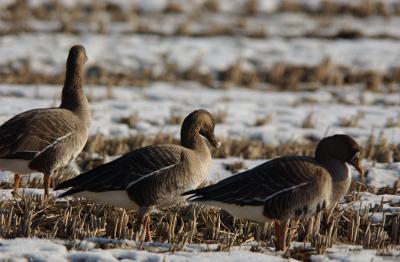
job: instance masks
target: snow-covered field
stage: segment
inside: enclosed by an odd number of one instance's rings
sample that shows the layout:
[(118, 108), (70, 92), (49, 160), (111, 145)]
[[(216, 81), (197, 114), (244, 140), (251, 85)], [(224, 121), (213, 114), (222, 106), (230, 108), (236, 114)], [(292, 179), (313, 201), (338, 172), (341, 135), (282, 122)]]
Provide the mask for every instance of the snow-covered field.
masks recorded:
[[(38, 239), (25, 239), (21, 238), (10, 240), (0, 240), (0, 260), (9, 261), (51, 261), (148, 261), (156, 262), (167, 261), (189, 261), (204, 262), (208, 261), (235, 262), (239, 262), (247, 260), (254, 261), (269, 261), (274, 262), (289, 260), (281, 257), (282, 254), (267, 250), (262, 253), (250, 252), (249, 248), (256, 243), (248, 243), (241, 246), (232, 248), (229, 252), (220, 252), (216, 251), (217, 245), (187, 245), (184, 251), (176, 252), (169, 252), (169, 244), (146, 244), (144, 250), (137, 250), (138, 243), (131, 241), (112, 241), (105, 239), (90, 239), (82, 241), (75, 241), (78, 250), (69, 250), (66, 248), (67, 242), (59, 240), (54, 241)], [(400, 251), (393, 251), (389, 253), (382, 252), (377, 254), (375, 250), (363, 250), (361, 246), (345, 245), (336, 245), (328, 249), (326, 255), (311, 255), (310, 260), (315, 262), (330, 261), (398, 261), (400, 255)], [(105, 249), (100, 249), (95, 245), (101, 243), (118, 243), (123, 248)], [(302, 246), (302, 243), (294, 243), (294, 246)], [(298, 261), (293, 258), (288, 261)], [(21, 251), (21, 246), (25, 247)]]
[[(398, 117), (400, 107), (384, 105), (398, 103), (399, 99), (398, 94), (388, 96), (383, 94), (359, 92), (350, 87), (344, 94), (334, 90), (298, 93), (286, 92), (267, 92), (236, 88), (223, 91), (205, 88), (193, 83), (182, 82), (174, 86), (164, 83), (155, 83), (146, 88), (114, 88), (111, 98), (104, 87), (86, 87), (87, 92), (91, 96), (94, 119), (92, 134), (99, 132), (111, 137), (126, 136), (139, 133), (152, 134), (163, 132), (173, 134), (178, 137), (179, 125), (168, 124), (167, 119), (173, 114), (185, 115), (195, 108), (206, 108), (214, 112), (226, 112), (226, 119), (216, 127), (217, 135), (224, 138), (246, 138), (262, 140), (266, 143), (278, 144), (293, 140), (301, 141), (310, 136), (320, 137), (337, 132), (344, 132), (352, 135), (361, 142), (365, 141), (371, 133), (373, 127), (376, 134), (382, 131), (391, 143), (398, 143), (400, 135), (400, 127), (385, 127), (388, 119)], [(217, 246), (187, 245), (183, 251), (170, 252), (168, 244), (161, 243), (147, 244), (152, 247), (138, 250), (138, 243), (130, 241), (123, 247), (104, 249), (98, 247), (92, 242), (107, 241), (97, 239), (84, 241), (78, 245), (79, 249), (69, 249), (70, 242), (61, 240), (23, 239), (0, 240), (0, 260), (67, 261), (115, 261), (119, 260), (150, 261), (237, 261), (249, 260), (254, 261), (285, 261), (281, 254), (268, 249), (256, 253), (249, 251), (252, 242), (233, 247), (229, 252), (215, 252)], [(18, 86), (0, 85), (1, 123), (20, 111), (32, 108), (58, 105), (59, 89), (52, 86)], [(375, 250), (363, 250), (361, 246), (341, 245), (334, 245), (323, 255), (311, 255), (310, 260), (318, 261), (398, 261), (400, 255), (397, 247), (386, 253)], [(400, 202), (400, 197), (391, 195), (376, 195), (364, 192), (360, 196), (360, 201), (353, 203), (357, 208), (378, 206), (385, 201), (381, 213), (371, 213), (371, 221), (381, 224), (386, 214), (399, 212), (399, 208), (392, 205)], [(369, 173), (367, 184), (376, 187), (392, 186), (400, 177), (400, 163), (375, 164), (370, 162), (365, 163)], [(239, 160), (237, 159), (218, 159), (214, 161), (210, 177), (212, 183), (232, 174), (223, 168), (223, 164)], [(341, 118), (348, 118), (363, 111), (361, 119), (356, 127), (340, 127)], [(140, 119), (134, 128), (130, 128), (125, 124), (120, 123), (118, 119), (137, 113)], [(303, 128), (302, 121), (312, 112), (316, 122), (313, 127)], [(272, 121), (262, 126), (254, 126), (256, 119), (267, 115), (272, 115)], [(247, 169), (265, 160), (244, 160)], [(11, 199), (10, 190), (1, 190), (2, 199)], [(3, 181), (12, 178), (7, 172), (0, 175)], [(42, 190), (30, 190), (35, 193)], [(343, 103), (344, 100), (352, 103)], [(356, 173), (354, 178), (359, 179)]]
[(195, 66), (203, 73), (223, 71), (236, 64), (240, 61), (245, 69), (251, 70), (256, 69), (270, 68), (279, 62), (296, 65), (317, 65), (326, 57), (330, 57), (335, 64), (345, 66), (354, 70), (375, 70), (383, 72), (400, 66), (400, 48), (397, 40), (385, 39), (366, 39), (330, 41), (318, 39), (296, 38), (290, 40), (279, 38), (253, 39), (225, 37), (227, 36), (194, 38), (186, 37), (169, 37), (126, 35), (122, 34), (110, 35), (87, 34), (83, 37), (71, 35), (38, 33), (34, 34), (8, 35), (0, 38), (0, 66), (11, 65), (16, 71), (22, 65), (21, 60), (28, 60), (32, 71), (51, 75), (64, 71), (65, 58), (70, 46), (79, 43), (87, 47), (87, 52), (89, 59), (87, 67), (95, 65), (115, 73), (127, 73), (137, 70), (150, 70), (156, 75), (163, 72), (166, 63), (176, 66), (178, 71), (186, 71)]
[[(319, 139), (327, 135), (337, 133), (347, 133), (361, 142), (367, 140), (372, 133), (378, 135), (382, 132), (389, 143), (397, 143), (400, 139), (400, 126), (387, 124), (392, 120), (396, 122), (400, 112), (400, 94), (396, 93), (390, 95), (360, 91), (350, 87), (338, 90), (333, 87), (329, 90), (310, 92), (269, 92), (237, 88), (233, 88), (226, 90), (204, 88), (195, 83), (183, 82), (172, 85), (167, 83), (154, 83), (144, 88), (130, 88), (116, 87), (112, 89), (112, 96), (106, 88), (87, 86), (85, 90), (91, 99), (91, 105), (94, 119), (91, 130), (92, 134), (101, 133), (111, 137), (125, 137), (139, 133), (149, 134), (164, 133), (172, 134), (179, 138), (180, 124), (169, 124), (168, 120), (172, 115), (185, 116), (195, 109), (204, 108), (215, 114), (224, 114), (222, 122), (216, 125), (216, 134), (222, 138), (244, 138), (260, 140), (268, 144), (278, 144), (290, 141), (304, 141), (313, 137)], [(16, 113), (32, 108), (58, 105), (61, 87), (47, 86), (22, 86), (0, 85), (0, 122), (4, 122)], [(139, 120), (132, 129), (125, 123), (120, 123), (120, 118), (138, 114)], [(256, 120), (270, 116), (270, 121), (264, 124), (256, 125)], [(344, 121), (359, 117), (356, 124), (348, 126)], [(305, 124), (306, 119), (311, 121), (310, 125)]]
[[(0, 124), (19, 112), (34, 108), (56, 106), (60, 103), (61, 85), (50, 85), (45, 79), (64, 74), (66, 57), (69, 47), (74, 44), (84, 44), (89, 59), (86, 67), (88, 80), (101, 76), (102, 69), (115, 75), (133, 78), (151, 72), (151, 79), (140, 86), (127, 86), (111, 83), (107, 86), (85, 84), (85, 91), (90, 100), (93, 118), (91, 136), (100, 133), (109, 138), (125, 138), (139, 134), (149, 136), (161, 133), (179, 138), (180, 125), (177, 121), (195, 109), (204, 108), (218, 116), (215, 134), (223, 140), (232, 139), (256, 140), (272, 146), (315, 141), (327, 135), (342, 133), (351, 135), (364, 146), (373, 134), (376, 144), (391, 145), (400, 152), (400, 85), (396, 79), (400, 79), (400, 0), (347, 1), (303, 0), (278, 1), (222, 0), (101, 0), (97, 2), (98, 11), (85, 16), (75, 10), (81, 6), (90, 6), (92, 1), (64, 0), (57, 2), (66, 8), (53, 13), (52, 0), (27, 0), (27, 7), (34, 11), (6, 9), (14, 0), (0, 2)], [(229, 252), (219, 252), (216, 244), (186, 244), (182, 251), (172, 252), (169, 243), (139, 243), (134, 241), (96, 238), (72, 241), (56, 239), (0, 238), (0, 261), (246, 261), (286, 261), (285, 255), (265, 246), (258, 252), (251, 251), (257, 243), (253, 240), (232, 247)], [(400, 214), (400, 196), (398, 190), (389, 194), (385, 187), (392, 189), (400, 180), (400, 162), (392, 162), (400, 157), (392, 154), (384, 163), (364, 160), (363, 164), (368, 173), (365, 182), (369, 190), (357, 193), (354, 200), (343, 199), (339, 206), (362, 213), (368, 209), (367, 220), (374, 224), (384, 224)], [(314, 88), (288, 88), (283, 91), (263, 78), (253, 90), (230, 83), (225, 89), (183, 76), (195, 68), (196, 73), (214, 75), (213, 80), (224, 81), (224, 77), (219, 77), (238, 65), (245, 72), (257, 72), (259, 77), (280, 65), (307, 67), (317, 67), (328, 60), (328, 66), (320, 68), (322, 75), (339, 72), (335, 81), (321, 81), (325, 83), (343, 83), (336, 85), (323, 85), (313, 79), (301, 80)], [(304, 259), (314, 261), (400, 261), (400, 247), (398, 243), (378, 250), (337, 242), (322, 255), (313, 254)], [(267, 159), (252, 160), (230, 157), (213, 161), (209, 182), (214, 183), (233, 174), (224, 165), (242, 161), (244, 170), (258, 165)], [(10, 189), (0, 189), (0, 204), (13, 198)], [(36, 75), (35, 83), (13, 80), (12, 76)], [(12, 182), (12, 174), (0, 171), (0, 182)], [(317, 13), (330, 5), (334, 6), (331, 16)], [(27, 188), (24, 194), (41, 194), (43, 189)], [(360, 76), (366, 72), (371, 79), (356, 78), (348, 80), (350, 73)], [(170, 69), (178, 79), (164, 80)], [(358, 173), (354, 171), (352, 179), (361, 183)], [(366, 88), (367, 83), (380, 87), (375, 90)], [(310, 246), (295, 242), (291, 248)], [(131, 117), (134, 121), (130, 124), (123, 120)], [(380, 10), (370, 9), (380, 5)], [(105, 10), (114, 10), (112, 14)]]

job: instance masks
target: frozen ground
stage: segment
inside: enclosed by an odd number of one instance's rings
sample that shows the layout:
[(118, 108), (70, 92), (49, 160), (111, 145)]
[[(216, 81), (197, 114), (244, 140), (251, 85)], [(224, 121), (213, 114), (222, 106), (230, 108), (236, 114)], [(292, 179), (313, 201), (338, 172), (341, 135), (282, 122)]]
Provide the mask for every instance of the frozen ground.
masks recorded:
[[(146, 13), (127, 21), (112, 21), (110, 17), (104, 16), (108, 13), (102, 13), (98, 16), (92, 16), (91, 23), (84, 23), (80, 20), (76, 21), (70, 21), (71, 27), (77, 32), (82, 34), (95, 33), (116, 35), (117, 34), (130, 34), (134, 33), (170, 36), (176, 35), (199, 36), (225, 35), (228, 31), (238, 35), (258, 38), (275, 37), (281, 37), (290, 38), (301, 37), (326, 38), (332, 40), (336, 36), (345, 37), (342, 33), (350, 33), (347, 37), (351, 38), (379, 38), (400, 39), (400, 31), (398, 26), (400, 18), (395, 16), (391, 18), (375, 16), (364, 18), (355, 17), (350, 15), (341, 15), (329, 17), (325, 16), (311, 16), (301, 13), (283, 13), (260, 16), (246, 16), (242, 14), (199, 12), (194, 19), (193, 14), (189, 13), (168, 13), (160, 14)], [(29, 32), (44, 33), (58, 32), (64, 26), (59, 17), (52, 17), (52, 20), (42, 20), (31, 18), (24, 25), (29, 28)], [(0, 32), (10, 32), (14, 26), (0, 21)]]
[(66, 55), (70, 46), (74, 44), (83, 44), (86, 48), (89, 59), (87, 68), (96, 65), (110, 72), (130, 74), (134, 71), (149, 70), (155, 75), (161, 74), (165, 68), (166, 63), (174, 65), (180, 73), (196, 66), (202, 73), (218, 72), (226, 70), (241, 61), (245, 69), (264, 68), (270, 68), (277, 63), (285, 63), (295, 65), (318, 65), (324, 58), (329, 57), (334, 64), (345, 66), (354, 70), (373, 70), (385, 72), (392, 68), (400, 66), (400, 47), (396, 40), (384, 39), (374, 39), (340, 40), (332, 41), (317, 39), (297, 38), (289, 40), (280, 38), (256, 39), (224, 37), (204, 37), (200, 38), (180, 37), (169, 37), (126, 35), (107, 35), (87, 34), (83, 37), (63, 34), (39, 34), (31, 34), (9, 35), (0, 38), (0, 67), (11, 64), (15, 71), (22, 65), (20, 61), (28, 61), (33, 72), (51, 75), (64, 72)]
[[(120, 241), (113, 241), (105, 239), (90, 239), (82, 241), (75, 241), (74, 245), (77, 249), (68, 250), (65, 245), (71, 245), (71, 242), (56, 240), (18, 238), (10, 240), (0, 240), (0, 260), (25, 261), (103, 261), (150, 261), (154, 262), (163, 261), (198, 261), (204, 262), (209, 261), (234, 262), (249, 261), (297, 261), (293, 259), (289, 260), (281, 257), (281, 252), (276, 253), (270, 248), (265, 249), (261, 252), (253, 252), (249, 251), (250, 247), (256, 243), (247, 243), (237, 247), (232, 247), (229, 252), (217, 252), (217, 245), (186, 245), (183, 251), (175, 252), (169, 252), (170, 245), (159, 243), (149, 243), (145, 245), (144, 250), (137, 250), (139, 243), (124, 240)], [(361, 246), (345, 245), (333, 245), (333, 247), (328, 249), (325, 255), (312, 255), (310, 259), (317, 262), (328, 261), (398, 261), (400, 257), (400, 251), (396, 250), (389, 252), (378, 252), (375, 250), (363, 250)], [(116, 243), (123, 248), (105, 249), (101, 249), (95, 246), (99, 243)], [(293, 243), (293, 246), (303, 246), (303, 243)]]
[[(147, 12), (156, 12), (164, 10), (167, 5), (171, 2), (171, 0), (99, 0), (100, 3), (112, 3), (128, 10), (137, 9)], [(247, 0), (218, 0), (218, 10), (221, 12), (242, 12), (244, 4), (250, 1)], [(277, 11), (284, 1), (280, 0), (271, 0), (267, 1), (258, 1), (258, 7), (261, 12), (270, 12)], [(207, 0), (172, 0), (178, 4), (186, 11), (197, 9), (201, 8)], [(324, 4), (325, 0), (289, 0), (288, 3), (296, 3), (306, 7), (311, 10), (315, 10)], [(351, 1), (341, 0), (333, 0), (334, 3), (339, 6), (354, 6), (352, 7), (362, 6), (364, 0), (355, 0)], [(91, 2), (90, 0), (61, 0), (60, 3), (69, 8), (79, 5), (87, 4)], [(383, 3), (387, 9), (398, 4), (399, 0), (372, 0), (371, 3)], [(33, 7), (53, 2), (50, 0), (29, 0), (25, 2), (30, 6)], [(2, 0), (1, 5), (6, 6), (15, 2), (15, 0)]]
[[(294, 140), (301, 141), (311, 135), (319, 138), (327, 134), (344, 132), (352, 135), (361, 142), (367, 139), (374, 125), (376, 134), (383, 130), (386, 138), (395, 143), (399, 141), (400, 127), (387, 128), (386, 123), (389, 118), (397, 118), (399, 111), (398, 104), (400, 100), (398, 94), (388, 95), (358, 91), (353, 87), (347, 87), (346, 92), (339, 94), (335, 88), (328, 88), (324, 91), (310, 92), (270, 92), (236, 88), (225, 90), (215, 90), (199, 86), (193, 83), (182, 82), (174, 86), (164, 83), (154, 83), (146, 88), (113, 88), (111, 94), (105, 87), (85, 87), (91, 101), (94, 119), (92, 134), (101, 132), (109, 136), (126, 136), (137, 133), (151, 134), (166, 132), (178, 136), (180, 126), (168, 124), (168, 118), (173, 114), (186, 114), (196, 108), (206, 108), (215, 113), (225, 111), (226, 117), (217, 126), (216, 131), (219, 137), (260, 139), (267, 143), (276, 144)], [(214, 260), (227, 261), (284, 261), (280, 253), (276, 254), (272, 249), (265, 249), (259, 253), (249, 252), (250, 243), (233, 247), (230, 252), (211, 252), (201, 245), (189, 245), (182, 251), (173, 253), (169, 252), (169, 246), (163, 243), (148, 244), (153, 248), (139, 251), (133, 242), (125, 248), (101, 249), (91, 242), (100, 240), (89, 240), (79, 245), (77, 249), (70, 250), (67, 242), (56, 240), (16, 239), (14, 240), (0, 240), (0, 260), (15, 259), (65, 261), (110, 261), (125, 260), (148, 261), (210, 261)], [(0, 123), (17, 113), (32, 108), (58, 105), (60, 88), (52, 86), (22, 86), (0, 85)], [(335, 245), (324, 255), (310, 257), (314, 261), (399, 261), (399, 246), (388, 252), (373, 250), (362, 250), (360, 246)], [(369, 216), (371, 223), (382, 223), (386, 215), (395, 212), (399, 212), (400, 197), (392, 195), (376, 195), (362, 191), (352, 208), (373, 209), (383, 203), (380, 212), (371, 212)], [(400, 163), (377, 164), (365, 161), (364, 165), (369, 171), (366, 183), (375, 187), (392, 186), (394, 182), (400, 179)], [(222, 165), (242, 160), (235, 158), (214, 160), (210, 180), (214, 182), (231, 175)], [(340, 126), (341, 118), (347, 118), (362, 111), (362, 116), (357, 127), (348, 128)], [(119, 122), (119, 119), (137, 113), (140, 119), (133, 129)], [(315, 125), (311, 128), (302, 128), (302, 121), (311, 111), (314, 115)], [(272, 122), (261, 126), (253, 125), (257, 118), (263, 117), (272, 114)], [(265, 160), (243, 160), (246, 168), (251, 168)], [(1, 190), (1, 198), (11, 199), (10, 190)], [(9, 173), (0, 173), (1, 180), (8, 180), (12, 178)], [(27, 193), (42, 193), (42, 189), (27, 189)], [(358, 179), (356, 171), (353, 178)], [(346, 203), (341, 204), (346, 207)]]
[[(39, 240), (23, 239), (15, 239), (13, 240), (0, 240), (0, 259), (4, 260), (12, 258), (24, 258), (36, 260), (69, 261), (132, 261), (178, 261), (215, 261), (216, 258), (219, 261), (241, 261), (251, 258), (252, 261), (265, 261), (266, 258), (269, 261), (286, 261), (279, 256), (270, 252), (266, 254), (248, 252), (249, 247), (239, 248), (241, 247), (233, 248), (231, 252), (209, 252), (216, 249), (216, 245), (210, 246), (192, 245), (188, 245), (185, 251), (172, 253), (167, 251), (169, 250), (169, 244), (148, 244), (153, 252), (143, 251), (139, 251), (136, 243), (131, 241), (123, 241), (130, 248), (121, 249), (119, 248), (106, 250), (93, 247), (95, 241), (110, 242), (107, 240), (82, 241), (78, 246), (81, 250), (77, 251), (68, 251), (64, 245), (64, 241)], [(24, 245), (24, 251), (19, 250), (21, 245)]]
[[(400, 125), (396, 125), (400, 112), (399, 106), (400, 100), (400, 94), (387, 95), (378, 93), (360, 92), (350, 88), (344, 92), (337, 92), (333, 87), (331, 91), (301, 92), (269, 92), (235, 88), (224, 90), (218, 90), (205, 88), (193, 83), (184, 82), (173, 85), (165, 83), (155, 83), (146, 88), (113, 88), (111, 93), (102, 87), (84, 87), (91, 100), (91, 105), (94, 119), (91, 131), (92, 135), (99, 132), (111, 137), (124, 137), (134, 134), (141, 133), (146, 134), (169, 133), (179, 137), (180, 126), (176, 124), (169, 124), (168, 120), (173, 114), (183, 117), (195, 109), (204, 108), (216, 114), (223, 115), (222, 123), (218, 123), (216, 127), (216, 134), (223, 138), (246, 138), (260, 140), (268, 144), (276, 144), (295, 141), (299, 142), (304, 141), (308, 138), (321, 138), (328, 134), (339, 133), (346, 133), (354, 137), (362, 143), (373, 133), (378, 136), (382, 131), (389, 143), (397, 143), (400, 139)], [(33, 108), (53, 106), (58, 106), (61, 87), (41, 86), (22, 86), (0, 85), (0, 124), (17, 113)], [(140, 117), (138, 121), (132, 129), (126, 124), (121, 123), (120, 119), (136, 114)], [(255, 124), (256, 120), (267, 117), (271, 118), (268, 123), (259, 126)], [(346, 121), (355, 118), (359, 118), (354, 125), (347, 126)], [(311, 124), (305, 125), (305, 120), (310, 120)], [(393, 120), (395, 125), (387, 124)]]

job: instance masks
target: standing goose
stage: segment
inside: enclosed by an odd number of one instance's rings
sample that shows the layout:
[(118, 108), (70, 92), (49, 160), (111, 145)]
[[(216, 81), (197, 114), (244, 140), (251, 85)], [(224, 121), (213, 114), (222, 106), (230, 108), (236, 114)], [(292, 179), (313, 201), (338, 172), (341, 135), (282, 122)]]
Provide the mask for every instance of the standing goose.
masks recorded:
[[(152, 207), (165, 208), (185, 200), (181, 195), (185, 191), (197, 188), (207, 178), (211, 162), (211, 153), (206, 143), (200, 136), (204, 136), (214, 147), (218, 147), (220, 143), (216, 139), (214, 135), (215, 122), (211, 114), (205, 110), (195, 110), (184, 119), (181, 130), (181, 145), (168, 144), (147, 146), (128, 153), (115, 160), (95, 168), (72, 179), (59, 184), (55, 189), (61, 189), (71, 187), (71, 189), (58, 197), (73, 195), (86, 197), (98, 203), (116, 206), (121, 208), (138, 210), (142, 220)], [(147, 238), (149, 238), (149, 215), (145, 222)]]
[(62, 93), (61, 106), (53, 108), (35, 109), (24, 112), (13, 117), (0, 126), (0, 170), (7, 170), (15, 173), (14, 189), (18, 190), (20, 182), (20, 174), (29, 174), (35, 172), (40, 172), (44, 174), (44, 184), (45, 196), (48, 198), (50, 182), (50, 177), (53, 171), (61, 167), (65, 166), (80, 153), (86, 143), (91, 122), (91, 117), (89, 104), (82, 88), (82, 68), (87, 59), (84, 47), (79, 45), (70, 48), (66, 66), (66, 75)]
[[(349, 190), (351, 179), (351, 171), (347, 164), (353, 165), (359, 172), (363, 173), (359, 158), (360, 146), (350, 137), (346, 135), (334, 135), (321, 140), (317, 147), (314, 158), (302, 156), (287, 156), (274, 159), (246, 171), (225, 179), (213, 185), (186, 192), (182, 195), (191, 195), (188, 200), (224, 209), (235, 217), (242, 218), (248, 218), (261, 223), (269, 221), (281, 221), (276, 223), (277, 242), (276, 250), (286, 250), (287, 221), (291, 218), (306, 218), (327, 207), (341, 198)], [(284, 225), (281, 229), (280, 224)]]

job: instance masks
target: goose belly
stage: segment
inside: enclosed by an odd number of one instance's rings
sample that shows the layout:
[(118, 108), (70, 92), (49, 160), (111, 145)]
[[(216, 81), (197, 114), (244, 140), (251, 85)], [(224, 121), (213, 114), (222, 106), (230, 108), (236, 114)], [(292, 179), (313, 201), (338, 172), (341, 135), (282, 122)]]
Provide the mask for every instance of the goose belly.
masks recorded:
[(196, 202), (201, 205), (211, 206), (223, 209), (231, 214), (233, 217), (238, 218), (243, 218), (252, 220), (260, 223), (264, 223), (270, 221), (270, 220), (263, 215), (263, 212), (264, 206), (261, 205), (257, 206), (242, 206), (233, 204), (229, 204), (221, 202), (215, 201), (203, 201), (199, 202)]
[(29, 166), (30, 160), (14, 159), (1, 159), (0, 157), (0, 170), (10, 171), (11, 172), (19, 174), (28, 174), (32, 173), (37, 172), (37, 171), (30, 169)]
[(113, 191), (97, 192), (83, 191), (75, 194), (75, 196), (79, 196), (87, 198), (99, 204), (108, 205), (109, 205), (122, 208), (129, 210), (135, 209), (138, 210), (138, 206), (135, 202), (130, 199), (126, 191), (124, 190), (121, 190), (117, 191)]

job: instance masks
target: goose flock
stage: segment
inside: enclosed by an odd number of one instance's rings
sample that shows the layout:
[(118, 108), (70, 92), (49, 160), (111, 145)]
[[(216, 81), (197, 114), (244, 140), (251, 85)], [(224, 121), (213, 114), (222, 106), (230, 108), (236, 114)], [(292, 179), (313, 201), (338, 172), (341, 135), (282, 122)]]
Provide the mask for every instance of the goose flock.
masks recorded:
[[(198, 109), (189, 114), (183, 121), (180, 134), (181, 140), (180, 145), (167, 144), (146, 146), (128, 153), (108, 163), (104, 164), (57, 185), (54, 189), (69, 189), (58, 197), (75, 196), (85, 197), (99, 203), (138, 211), (145, 231), (146, 240), (151, 240), (150, 223), (150, 211), (154, 208), (162, 209), (186, 201), (224, 209), (237, 218), (246, 218), (261, 223), (275, 220), (276, 240), (276, 250), (286, 250), (288, 245), (287, 233), (289, 220), (310, 217), (338, 201), (349, 189), (352, 175), (349, 165), (353, 165), (360, 174), (364, 172), (360, 162), (361, 147), (349, 136), (339, 134), (323, 138), (317, 146), (314, 157), (298, 156), (286, 156), (274, 159), (248, 170), (225, 179), (215, 184), (204, 187), (209, 173), (212, 159), (210, 150), (205, 139), (215, 148), (221, 144), (214, 135), (215, 121), (211, 113), (203, 109)], [(85, 48), (79, 44), (70, 48), (66, 66), (66, 73), (60, 106), (52, 108), (34, 109), (18, 114), (0, 126), (0, 169), (15, 173), (14, 192), (18, 192), (21, 175), (39, 172), (44, 174), (44, 197), (48, 198), (51, 185), (51, 176), (55, 170), (68, 165), (80, 153), (87, 141), (91, 122), (91, 115), (88, 101), (83, 90), (83, 66), (87, 60)]]

